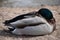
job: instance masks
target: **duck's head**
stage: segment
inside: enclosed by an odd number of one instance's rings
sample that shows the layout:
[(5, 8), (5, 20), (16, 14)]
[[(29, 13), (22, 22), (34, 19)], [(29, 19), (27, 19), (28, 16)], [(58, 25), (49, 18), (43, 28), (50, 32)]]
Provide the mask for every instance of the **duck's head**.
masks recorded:
[(52, 13), (49, 9), (45, 8), (41, 8), (38, 12), (38, 14), (39, 14), (46, 19), (49, 20), (53, 18), (53, 14)]
[(55, 20), (52, 13), (49, 9), (45, 8), (40, 8), (42, 9), (38, 10), (38, 14), (39, 14), (49, 22), (55, 23)]

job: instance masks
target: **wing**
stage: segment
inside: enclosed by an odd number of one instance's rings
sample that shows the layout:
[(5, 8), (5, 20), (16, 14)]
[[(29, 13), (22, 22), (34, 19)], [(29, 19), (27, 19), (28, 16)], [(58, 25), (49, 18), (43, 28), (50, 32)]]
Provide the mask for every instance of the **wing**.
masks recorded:
[(20, 15), (13, 18), (9, 20), (7, 20), (3, 23), (6, 25), (8, 24), (16, 21), (19, 20), (30, 17), (33, 17), (34, 16), (36, 12), (31, 12), (29, 13)]

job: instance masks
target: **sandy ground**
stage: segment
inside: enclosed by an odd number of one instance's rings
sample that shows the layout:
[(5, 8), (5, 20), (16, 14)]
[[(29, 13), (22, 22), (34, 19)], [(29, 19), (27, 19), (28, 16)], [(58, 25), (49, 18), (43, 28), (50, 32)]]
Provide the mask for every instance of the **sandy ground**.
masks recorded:
[[(41, 6), (43, 7), (34, 8), (29, 7), (31, 8), (12, 8), (0, 7), (0, 40), (60, 40), (60, 6)], [(13, 18), (18, 15), (24, 14), (30, 12), (39, 10), (40, 8), (44, 8), (44, 7), (50, 9), (53, 13), (54, 16), (56, 20), (56, 26), (57, 24), (56, 29), (52, 34), (43, 36), (37, 36), (33, 37), (29, 36), (21, 36), (13, 35), (9, 33), (3, 31), (3, 29), (7, 29), (7, 27), (3, 25), (2, 21), (3, 22), (6, 20)]]

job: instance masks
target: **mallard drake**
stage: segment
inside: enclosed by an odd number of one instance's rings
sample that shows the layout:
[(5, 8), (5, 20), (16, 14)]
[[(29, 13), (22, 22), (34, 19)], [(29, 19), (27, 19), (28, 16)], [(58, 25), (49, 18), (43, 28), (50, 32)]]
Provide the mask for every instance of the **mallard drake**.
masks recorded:
[[(43, 8), (41, 9), (36, 12), (34, 12), (26, 14), (20, 15), (10, 20), (5, 21), (4, 24), (8, 26), (9, 26), (13, 27), (8, 29), (14, 34), (21, 35), (25, 34), (23, 35), (41, 35), (48, 34), (52, 32), (53, 32), (54, 28), (55, 29), (54, 25), (55, 27), (54, 23), (55, 25), (55, 20), (53, 16), (51, 11), (50, 10), (46, 8)], [(53, 25), (52, 26), (52, 24), (53, 24)]]

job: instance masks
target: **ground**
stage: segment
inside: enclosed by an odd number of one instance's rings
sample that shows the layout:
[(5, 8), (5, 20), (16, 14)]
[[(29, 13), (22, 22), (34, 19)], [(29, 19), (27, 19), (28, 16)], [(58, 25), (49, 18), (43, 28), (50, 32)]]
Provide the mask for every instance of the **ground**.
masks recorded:
[[(60, 6), (44, 6), (36, 8), (29, 7), (31, 8), (10, 8), (4, 7), (0, 7), (0, 40), (60, 40)], [(8, 33), (4, 31), (3, 30), (3, 29), (7, 29), (7, 26), (4, 26), (3, 22), (6, 20), (8, 20), (15, 17), (15, 16), (23, 14), (30, 12), (39, 10), (41, 8), (47, 8), (51, 10), (56, 20), (56, 29), (52, 34), (43, 36), (33, 36), (35, 37), (27, 36), (19, 36)]]

